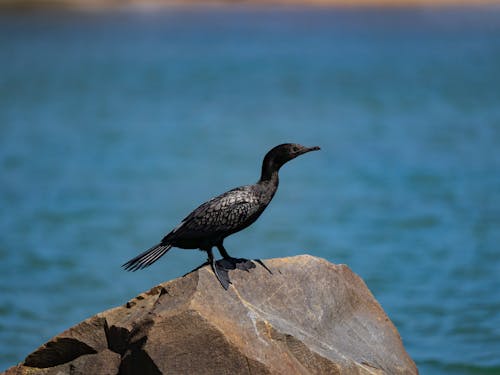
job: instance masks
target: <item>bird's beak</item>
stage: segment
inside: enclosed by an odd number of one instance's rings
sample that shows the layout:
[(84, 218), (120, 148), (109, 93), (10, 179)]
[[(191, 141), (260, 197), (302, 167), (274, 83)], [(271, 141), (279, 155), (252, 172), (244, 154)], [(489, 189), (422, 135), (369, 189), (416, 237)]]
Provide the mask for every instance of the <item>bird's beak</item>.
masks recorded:
[(310, 147), (300, 146), (300, 148), (293, 154), (292, 158), (294, 158), (309, 152), (312, 151), (320, 150), (320, 147), (318, 146)]
[(320, 147), (318, 146), (314, 146), (312, 147), (306, 147), (299, 153), (302, 154), (307, 153), (307, 152), (320, 150)]

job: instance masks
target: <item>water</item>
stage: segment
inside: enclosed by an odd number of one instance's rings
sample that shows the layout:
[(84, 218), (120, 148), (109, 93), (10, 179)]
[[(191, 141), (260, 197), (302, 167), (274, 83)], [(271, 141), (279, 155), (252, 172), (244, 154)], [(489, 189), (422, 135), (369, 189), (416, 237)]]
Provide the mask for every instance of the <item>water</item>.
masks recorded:
[(151, 245), (199, 203), (234, 186), (257, 180), (262, 156), (271, 146), (289, 141), (322, 146), (322, 151), (299, 158), (282, 168), (280, 190), (268, 210), (252, 227), (226, 240), (228, 250), (236, 256), (269, 258), (307, 253), (348, 265), (364, 279), (397, 327), (407, 349), (423, 374), (499, 374), (500, 364), (500, 9), (426, 10), (222, 9), (176, 9), (158, 12), (0, 14), (0, 290), (0, 370), (15, 364), (40, 344), (88, 316), (120, 304), (156, 284), (182, 275), (205, 260), (201, 252), (175, 250), (145, 272), (125, 273), (119, 265)]

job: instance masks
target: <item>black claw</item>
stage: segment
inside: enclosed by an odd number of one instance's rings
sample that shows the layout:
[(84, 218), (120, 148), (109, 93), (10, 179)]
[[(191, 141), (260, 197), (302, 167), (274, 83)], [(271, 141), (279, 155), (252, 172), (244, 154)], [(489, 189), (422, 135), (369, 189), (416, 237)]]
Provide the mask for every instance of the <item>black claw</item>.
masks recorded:
[(272, 275), (273, 274), (271, 270), (266, 266), (262, 260), (258, 259), (254, 259), (254, 261), (256, 261), (258, 263), (264, 268)]

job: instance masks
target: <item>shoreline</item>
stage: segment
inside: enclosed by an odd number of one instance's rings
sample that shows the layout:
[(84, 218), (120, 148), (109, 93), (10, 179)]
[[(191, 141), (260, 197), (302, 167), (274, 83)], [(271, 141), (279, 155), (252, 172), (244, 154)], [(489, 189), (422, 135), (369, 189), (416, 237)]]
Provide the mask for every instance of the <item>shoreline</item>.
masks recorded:
[(125, 2), (114, 0), (0, 0), (0, 13), (4, 10), (22, 11), (39, 10), (63, 10), (86, 11), (100, 11), (123, 10), (152, 11), (173, 8), (213, 8), (222, 7), (231, 8), (250, 7), (269, 8), (317, 7), (345, 9), (391, 9), (420, 8), (424, 9), (457, 8), (469, 8), (500, 7), (498, 0), (483, 0), (478, 2), (469, 0), (350, 0), (238, 0), (234, 1), (228, 0), (130, 0)]

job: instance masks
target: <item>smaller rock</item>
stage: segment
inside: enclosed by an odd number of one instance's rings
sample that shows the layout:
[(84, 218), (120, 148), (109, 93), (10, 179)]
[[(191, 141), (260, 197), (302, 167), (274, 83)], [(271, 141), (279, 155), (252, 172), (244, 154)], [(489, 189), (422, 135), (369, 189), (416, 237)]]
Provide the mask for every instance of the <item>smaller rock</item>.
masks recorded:
[(120, 355), (108, 349), (104, 349), (103, 351), (93, 354), (85, 354), (80, 356), (69, 362), (52, 367), (42, 368), (34, 368), (25, 364), (8, 369), (5, 373), (5, 375), (30, 375), (34, 374), (39, 375), (63, 375), (67, 374), (76, 375), (88, 375), (92, 374), (107, 375), (117, 375), (121, 361)]

